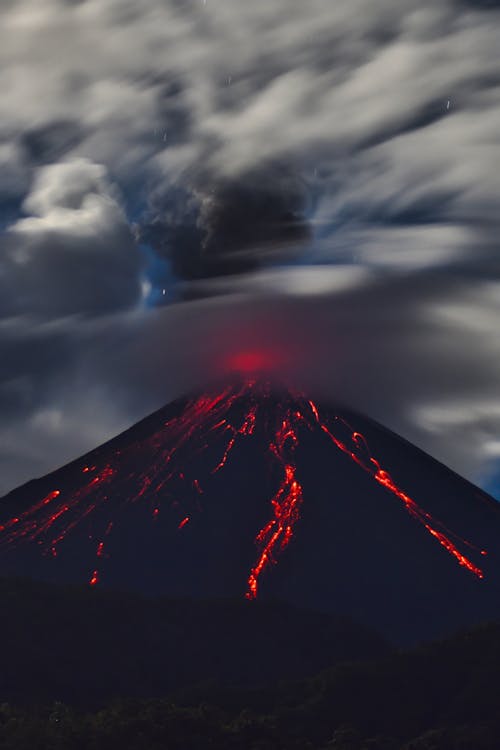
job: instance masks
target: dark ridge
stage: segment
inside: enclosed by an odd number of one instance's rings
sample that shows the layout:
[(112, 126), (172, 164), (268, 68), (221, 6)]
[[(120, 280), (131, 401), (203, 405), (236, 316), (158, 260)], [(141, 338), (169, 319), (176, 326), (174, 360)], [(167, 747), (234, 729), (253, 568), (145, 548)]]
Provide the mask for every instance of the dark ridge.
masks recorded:
[(347, 619), (303, 610), (281, 602), (251, 603), (244, 600), (198, 600), (151, 598), (128, 592), (101, 591), (87, 587), (50, 585), (19, 579), (0, 579), (0, 594), (3, 610), (0, 626), (0, 641), (5, 644), (0, 675), (0, 699), (20, 704), (47, 703), (57, 700), (85, 707), (98, 707), (115, 698), (151, 698), (209, 682), (234, 689), (276, 684), (283, 680), (304, 678), (340, 661), (377, 658), (389, 652), (389, 646), (378, 634)]

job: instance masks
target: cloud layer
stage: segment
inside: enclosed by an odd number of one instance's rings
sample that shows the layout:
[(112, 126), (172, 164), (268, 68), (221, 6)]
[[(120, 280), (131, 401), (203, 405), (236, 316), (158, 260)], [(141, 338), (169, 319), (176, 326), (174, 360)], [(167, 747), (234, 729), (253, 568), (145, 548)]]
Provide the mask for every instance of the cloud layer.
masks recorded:
[[(153, 0), (140, 4), (127, 0), (20, 0), (3, 4), (0, 31), (0, 297), (0, 404), (5, 415), (0, 432), (1, 491), (94, 445), (200, 377), (210, 377), (231, 347), (264, 345), (286, 353), (279, 366), (315, 389), (367, 411), (469, 476), (484, 482), (499, 460), (500, 408), (499, 258), (500, 132), (499, 7), (495, 2), (384, 0), (299, 1)], [(150, 305), (176, 300), (184, 303), (151, 311)]]

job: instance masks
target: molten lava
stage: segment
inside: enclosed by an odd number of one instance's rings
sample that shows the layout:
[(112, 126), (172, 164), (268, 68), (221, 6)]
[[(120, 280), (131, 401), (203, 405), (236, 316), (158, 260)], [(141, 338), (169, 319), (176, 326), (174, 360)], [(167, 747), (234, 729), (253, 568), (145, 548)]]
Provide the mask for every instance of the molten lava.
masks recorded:
[[(484, 573), (469, 557), (470, 553), (487, 554), (454, 533), (420, 506), (399, 487), (389, 473), (372, 454), (365, 438), (340, 416), (323, 415), (318, 405), (301, 394), (285, 391), (279, 401), (271, 398), (269, 387), (255, 380), (229, 385), (217, 393), (206, 393), (187, 402), (179, 414), (168, 419), (157, 429), (139, 442), (100, 451), (102, 458), (80, 467), (81, 485), (69, 493), (56, 487), (21, 514), (11, 518), (0, 529), (0, 544), (8, 546), (31, 542), (38, 544), (44, 552), (57, 556), (64, 541), (85, 519), (97, 517), (101, 530), (94, 537), (96, 562), (89, 564), (88, 582), (94, 587), (101, 579), (101, 568), (107, 555), (107, 541), (115, 525), (117, 510), (131, 504), (143, 504), (154, 520), (166, 509), (179, 532), (186, 533), (203, 506), (204, 487), (212, 477), (225, 469), (237, 444), (253, 439), (256, 431), (265, 437), (266, 459), (279, 478), (269, 497), (270, 519), (255, 535), (256, 558), (248, 573), (246, 596), (251, 600), (257, 597), (261, 575), (275, 563), (294, 537), (305, 498), (296, 462), (304, 431), (315, 432), (344, 454), (401, 503), (413, 519), (462, 566), (481, 579)], [(147, 470), (133, 470), (138, 453), (146, 457)]]

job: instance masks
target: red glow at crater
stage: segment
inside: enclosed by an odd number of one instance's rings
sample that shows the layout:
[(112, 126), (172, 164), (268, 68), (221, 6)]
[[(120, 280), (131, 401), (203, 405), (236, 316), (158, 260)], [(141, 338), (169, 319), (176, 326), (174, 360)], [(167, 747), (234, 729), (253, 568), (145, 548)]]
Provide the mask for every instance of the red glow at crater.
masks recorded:
[(236, 372), (244, 374), (254, 374), (264, 372), (271, 372), (284, 363), (284, 357), (279, 355), (276, 351), (270, 351), (256, 349), (254, 350), (248, 350), (235, 353), (226, 359), (226, 367), (229, 372)]

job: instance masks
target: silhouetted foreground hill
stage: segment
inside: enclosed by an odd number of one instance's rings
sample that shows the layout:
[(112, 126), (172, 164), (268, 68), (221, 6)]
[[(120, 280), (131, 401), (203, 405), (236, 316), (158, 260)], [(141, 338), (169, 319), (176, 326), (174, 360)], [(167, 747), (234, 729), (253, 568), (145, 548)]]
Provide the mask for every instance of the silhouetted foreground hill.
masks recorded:
[[(167, 642), (159, 656), (158, 668), (146, 658), (148, 669), (168, 683), (166, 652), (178, 666), (175, 644), (167, 645), (175, 632), (180, 639), (179, 652), (187, 640), (180, 627), (188, 610), (182, 603), (168, 617), (161, 613), (166, 603), (146, 602), (137, 599), (88, 595), (87, 608), (96, 620), (86, 614), (79, 626), (76, 621), (81, 592), (38, 590), (16, 589), (3, 583), (2, 595), (8, 599), (10, 641), (3, 640), (2, 693), (4, 702), (0, 705), (0, 749), (5, 750), (234, 750), (497, 750), (500, 746), (500, 624), (490, 624), (411, 651), (388, 653), (364, 662), (348, 660), (307, 679), (268, 684), (262, 671), (263, 682), (250, 688), (224, 685), (221, 676), (226, 671), (229, 657), (249, 663), (242, 652), (239, 657), (232, 648), (225, 652), (219, 634), (213, 634), (223, 668), (214, 670), (213, 680), (172, 692), (163, 698), (122, 698), (92, 712), (67, 702), (41, 701), (20, 707), (6, 692), (5, 677), (18, 659), (21, 671), (17, 678), (17, 691), (24, 680), (41, 695), (49, 695), (57, 682), (63, 687), (72, 674), (76, 696), (83, 690), (92, 690), (91, 674), (97, 698), (110, 689), (109, 664), (118, 665), (117, 656), (127, 639), (130, 647), (139, 620), (137, 610), (159, 616), (156, 624)], [(132, 649), (121, 652), (122, 696), (152, 691), (139, 656), (149, 651), (142, 644), (137, 653)], [(239, 616), (232, 603), (206, 603), (196, 612), (192, 627), (201, 634), (225, 612), (232, 628)], [(351, 633), (344, 625), (344, 631), (330, 632), (352, 647), (356, 642), (364, 649), (385, 647), (354, 628)], [(127, 604), (130, 620), (114, 641), (108, 626)], [(291, 642), (286, 641), (282, 654), (277, 648), (270, 663), (277, 679), (288, 673), (283, 656)], [(282, 608), (264, 607), (269, 627), (284, 624)], [(298, 635), (297, 621), (310, 627), (314, 616), (294, 613), (291, 633)], [(98, 667), (92, 653), (92, 643), (103, 656), (107, 647), (113, 654)], [(13, 621), (21, 614), (39, 621), (24, 624), (16, 636)], [(318, 642), (325, 638), (324, 621), (316, 621)], [(47, 624), (52, 621), (53, 652), (49, 652)], [(24, 609), (18, 605), (21, 594), (33, 597)], [(109, 611), (101, 618), (96, 615), (104, 606)], [(102, 643), (95, 634), (102, 625)], [(45, 604), (51, 608), (42, 615)]]
[(0, 641), (3, 646), (0, 673), (0, 700), (28, 703), (60, 700), (94, 708), (115, 697), (159, 697), (172, 690), (209, 681), (241, 687), (276, 683), (281, 680), (304, 677), (343, 660), (371, 658), (388, 652), (389, 647), (377, 634), (348, 620), (301, 610), (286, 604), (249, 602), (242, 600), (196, 601), (146, 598), (137, 594), (102, 591), (85, 587), (66, 587), (23, 581), (0, 579), (2, 614), (0, 621)]

